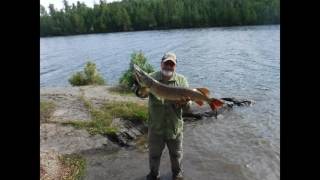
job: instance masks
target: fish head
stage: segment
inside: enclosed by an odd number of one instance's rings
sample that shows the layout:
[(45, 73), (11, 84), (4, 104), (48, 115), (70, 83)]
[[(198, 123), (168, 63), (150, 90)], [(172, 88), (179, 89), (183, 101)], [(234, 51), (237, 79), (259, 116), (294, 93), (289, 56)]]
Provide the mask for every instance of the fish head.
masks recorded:
[(138, 66), (134, 64), (133, 65), (134, 72), (133, 72), (135, 77), (137, 81), (141, 86), (150, 88), (155, 81), (154, 79), (145, 72)]

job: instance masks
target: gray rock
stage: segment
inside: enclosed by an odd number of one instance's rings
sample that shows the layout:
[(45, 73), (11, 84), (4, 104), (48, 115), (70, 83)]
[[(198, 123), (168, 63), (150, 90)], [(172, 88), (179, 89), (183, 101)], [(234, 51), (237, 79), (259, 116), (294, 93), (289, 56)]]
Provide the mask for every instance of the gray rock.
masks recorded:
[(86, 130), (80, 129), (75, 129), (74, 127), (51, 123), (43, 123), (40, 127), (40, 147), (41, 151), (48, 151), (53, 150), (60, 153), (65, 154), (77, 153), (86, 150), (96, 148), (104, 148), (108, 147), (113, 148), (116, 146), (106, 138), (100, 135), (96, 135), (92, 136)]

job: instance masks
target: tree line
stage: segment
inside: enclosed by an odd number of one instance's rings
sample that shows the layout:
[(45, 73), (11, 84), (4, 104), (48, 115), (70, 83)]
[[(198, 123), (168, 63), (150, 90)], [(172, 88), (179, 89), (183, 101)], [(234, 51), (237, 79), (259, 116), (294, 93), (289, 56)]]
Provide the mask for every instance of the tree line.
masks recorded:
[(77, 2), (70, 5), (67, 0), (63, 0), (64, 7), (58, 11), (53, 4), (50, 4), (47, 11), (45, 7), (40, 4), (40, 36), (47, 36), (68, 35), (125, 31), (160, 29), (203, 27), (225, 26), (248, 25), (277, 24), (280, 22), (280, 0), (123, 0), (119, 2), (114, 2), (108, 3), (104, 0), (101, 0), (91, 8), (84, 3)]

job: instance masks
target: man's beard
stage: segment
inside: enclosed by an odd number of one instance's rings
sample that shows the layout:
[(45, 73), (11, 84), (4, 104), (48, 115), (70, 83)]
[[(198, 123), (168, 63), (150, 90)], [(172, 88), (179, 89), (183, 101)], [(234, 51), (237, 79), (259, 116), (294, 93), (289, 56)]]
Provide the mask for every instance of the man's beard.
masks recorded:
[(167, 77), (171, 77), (172, 76), (174, 71), (173, 70), (163, 69), (161, 71), (163, 75)]

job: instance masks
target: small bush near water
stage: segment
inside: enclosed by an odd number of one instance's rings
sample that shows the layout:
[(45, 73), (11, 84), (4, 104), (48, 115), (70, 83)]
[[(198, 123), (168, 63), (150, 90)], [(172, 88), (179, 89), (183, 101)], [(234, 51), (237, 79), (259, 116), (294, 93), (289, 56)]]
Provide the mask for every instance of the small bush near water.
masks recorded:
[(69, 83), (73, 86), (77, 86), (92, 85), (105, 85), (106, 83), (105, 81), (96, 68), (96, 66), (95, 64), (91, 62), (87, 62), (84, 68), (84, 71), (78, 72), (72, 75), (73, 76), (69, 79)]
[(131, 54), (131, 59), (130, 63), (129, 68), (127, 71), (126, 70), (120, 79), (119, 78), (119, 83), (128, 89), (129, 89), (133, 86), (134, 82), (133, 69), (133, 65), (135, 64), (141, 68), (141, 69), (147, 73), (155, 72), (154, 71), (154, 69), (152, 65), (147, 62), (147, 59), (142, 52), (135, 52)]

